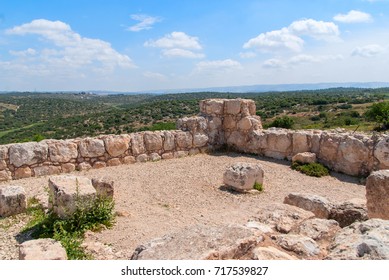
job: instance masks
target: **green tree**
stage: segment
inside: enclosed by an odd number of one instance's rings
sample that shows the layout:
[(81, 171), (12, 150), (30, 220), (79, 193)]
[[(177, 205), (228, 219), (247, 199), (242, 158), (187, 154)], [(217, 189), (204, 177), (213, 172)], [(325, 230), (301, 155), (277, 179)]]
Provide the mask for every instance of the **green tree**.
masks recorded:
[(270, 127), (276, 127), (289, 129), (293, 127), (294, 123), (294, 121), (291, 117), (287, 116), (283, 116), (281, 117), (277, 117), (270, 125)]
[(381, 129), (385, 130), (389, 128), (389, 101), (385, 101), (383, 102), (375, 103), (366, 111), (365, 116), (368, 120), (374, 121), (379, 125)]

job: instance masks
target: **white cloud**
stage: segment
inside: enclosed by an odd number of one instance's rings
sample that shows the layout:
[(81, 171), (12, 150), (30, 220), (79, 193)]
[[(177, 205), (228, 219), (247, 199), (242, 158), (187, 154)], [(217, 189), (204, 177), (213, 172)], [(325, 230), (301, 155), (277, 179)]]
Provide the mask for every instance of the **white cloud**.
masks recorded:
[(336, 21), (346, 23), (361, 23), (370, 22), (372, 21), (372, 17), (370, 14), (363, 12), (355, 10), (351, 10), (346, 14), (339, 14), (335, 15), (333, 19)]
[(227, 71), (240, 69), (242, 68), (241, 64), (237, 61), (230, 59), (226, 59), (224, 60), (204, 61), (202, 61), (196, 64), (196, 69), (199, 71), (211, 71), (218, 70)]
[(353, 50), (352, 52), (352, 56), (353, 56), (372, 57), (380, 54), (384, 52), (385, 50), (385, 48), (379, 45), (375, 44), (371, 44), (362, 47), (358, 47)]
[(283, 60), (276, 58), (269, 59), (264, 62), (262, 66), (265, 68), (290, 68), (299, 65), (304, 64), (321, 63), (332, 60), (340, 60), (344, 59), (342, 55), (319, 55), (317, 56), (305, 54), (298, 54), (300, 55), (293, 56), (286, 60)]
[(161, 21), (162, 19), (158, 17), (154, 17), (142, 14), (133, 14), (132, 16), (131, 14), (131, 19), (135, 20), (140, 22), (128, 28), (129, 31), (138, 32), (143, 30), (147, 30), (151, 29), (154, 24)]
[(288, 26), (278, 30), (262, 33), (256, 37), (251, 39), (242, 46), (246, 49), (253, 48), (263, 52), (274, 52), (285, 51), (300, 52), (303, 50), (304, 40), (300, 37), (305, 36), (311, 37), (317, 40), (332, 40), (338, 37), (340, 33), (337, 25), (332, 22), (317, 21), (312, 19), (305, 19), (303, 20), (295, 21)]
[(9, 53), (14, 56), (22, 56), (20, 57), (34, 56), (38, 53), (37, 52), (35, 49), (29, 48), (28, 49), (20, 51), (18, 51), (10, 50)]
[(269, 59), (264, 62), (263, 65), (264, 68), (281, 68), (285, 67), (285, 63), (282, 60), (273, 58), (271, 59)]
[(40, 36), (56, 46), (54, 48), (43, 51), (41, 56), (42, 62), (60, 67), (79, 67), (97, 63), (94, 67), (112, 71), (115, 67), (130, 68), (135, 67), (131, 59), (126, 55), (121, 54), (112, 48), (111, 44), (102, 40), (83, 37), (79, 34), (73, 31), (69, 25), (60, 21), (51, 21), (43, 19), (38, 19), (28, 23), (6, 30), (6, 34), (11, 35), (21, 35), (34, 34)]
[(160, 73), (147, 71), (148, 72), (144, 72), (143, 75), (144, 77), (157, 80), (162, 81), (167, 81), (167, 77), (164, 75)]
[(254, 52), (240, 52), (239, 55), (241, 58), (246, 58), (244, 59), (249, 58), (253, 58), (257, 56), (258, 55)]
[(176, 48), (172, 48), (174, 49), (166, 49), (162, 50), (162, 55), (166, 57), (174, 57), (191, 58), (204, 58), (205, 55), (201, 53), (196, 53), (189, 50), (182, 49)]
[(186, 49), (201, 50), (202, 48), (197, 37), (194, 37), (190, 36), (183, 32), (179, 32), (175, 31), (157, 40), (151, 40), (147, 41), (144, 45), (147, 47), (154, 47), (167, 49), (172, 48), (179, 48)]

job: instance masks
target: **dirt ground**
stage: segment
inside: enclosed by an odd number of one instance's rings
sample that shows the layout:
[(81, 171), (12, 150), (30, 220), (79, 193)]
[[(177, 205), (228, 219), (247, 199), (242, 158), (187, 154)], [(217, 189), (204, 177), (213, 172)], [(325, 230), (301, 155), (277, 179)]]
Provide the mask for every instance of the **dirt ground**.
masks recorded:
[[(290, 162), (265, 158), (230, 153), (209, 155), (203, 154), (184, 158), (111, 167), (80, 172), (75, 172), (74, 175), (82, 175), (92, 178), (103, 178), (114, 181), (115, 191), (115, 207), (119, 215), (113, 228), (92, 234), (95, 239), (110, 246), (114, 251), (121, 251), (126, 256), (130, 256), (136, 247), (154, 238), (197, 224), (209, 225), (230, 224), (245, 224), (249, 218), (257, 213), (260, 206), (277, 202), (282, 203), (285, 196), (292, 192), (296, 192), (321, 195), (335, 202), (340, 202), (354, 198), (365, 198), (365, 186), (359, 183), (358, 178), (336, 173), (320, 178), (310, 177), (290, 169)], [(227, 166), (236, 162), (245, 162), (258, 163), (262, 165), (265, 173), (264, 186), (264, 192), (253, 194), (240, 194), (224, 190), (222, 180), (224, 171)], [(44, 200), (48, 198), (46, 192), (48, 177), (23, 179), (10, 184), (23, 186), (26, 190), (29, 197), (36, 196)], [(9, 183), (0, 183), (0, 188), (4, 185)]]

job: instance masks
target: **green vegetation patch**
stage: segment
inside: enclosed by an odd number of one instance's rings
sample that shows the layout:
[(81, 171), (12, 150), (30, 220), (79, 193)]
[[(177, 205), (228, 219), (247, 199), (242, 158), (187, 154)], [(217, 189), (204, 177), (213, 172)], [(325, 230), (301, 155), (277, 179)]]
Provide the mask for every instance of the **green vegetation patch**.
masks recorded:
[(292, 163), (291, 168), (309, 176), (317, 177), (321, 177), (329, 175), (329, 169), (323, 165), (319, 163), (311, 163), (305, 164), (307, 163), (301, 163), (296, 161)]
[(253, 190), (254, 189), (260, 192), (264, 191), (263, 184), (256, 182), (255, 182), (253, 186)]
[(111, 198), (99, 197), (92, 201), (78, 201), (76, 211), (66, 219), (62, 219), (50, 210), (46, 212), (36, 199), (30, 199), (28, 203), (27, 214), (31, 217), (29, 222), (21, 233), (29, 232), (33, 238), (52, 238), (60, 242), (66, 250), (69, 259), (89, 259), (92, 257), (84, 252), (84, 250), (81, 246), (84, 234), (88, 230), (98, 230), (104, 227), (111, 228), (114, 221), (114, 216), (113, 211), (114, 207), (114, 203)]

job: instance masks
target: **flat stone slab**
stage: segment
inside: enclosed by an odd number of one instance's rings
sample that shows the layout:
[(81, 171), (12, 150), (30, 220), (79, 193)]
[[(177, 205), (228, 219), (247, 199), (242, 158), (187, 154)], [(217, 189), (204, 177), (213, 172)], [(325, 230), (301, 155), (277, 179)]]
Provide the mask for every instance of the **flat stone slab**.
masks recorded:
[(39, 239), (27, 241), (22, 243), (19, 248), (19, 260), (67, 260), (67, 255), (66, 250), (62, 247), (61, 243), (53, 239), (48, 238), (46, 239)]
[(6, 217), (22, 213), (26, 210), (27, 203), (26, 200), (26, 194), (24, 188), (20, 186), (7, 186), (4, 188), (0, 188), (0, 217)]
[(308, 194), (290, 193), (286, 198), (285, 196), (284, 203), (287, 204), (292, 205), (314, 213), (316, 217), (326, 219), (330, 216), (331, 211), (332, 207), (332, 203), (325, 198), (320, 196)]
[(366, 184), (366, 192), (367, 206), (368, 214), (369, 218), (378, 218), (382, 219), (389, 220), (389, 170), (381, 170), (372, 173), (367, 179)]
[(74, 213), (80, 204), (86, 205), (96, 197), (96, 191), (92, 184), (91, 180), (89, 178), (81, 176), (61, 175), (59, 176), (49, 177), (49, 186), (50, 196), (52, 200), (49, 206), (53, 208), (54, 213), (56, 213), (60, 218), (65, 218)]

